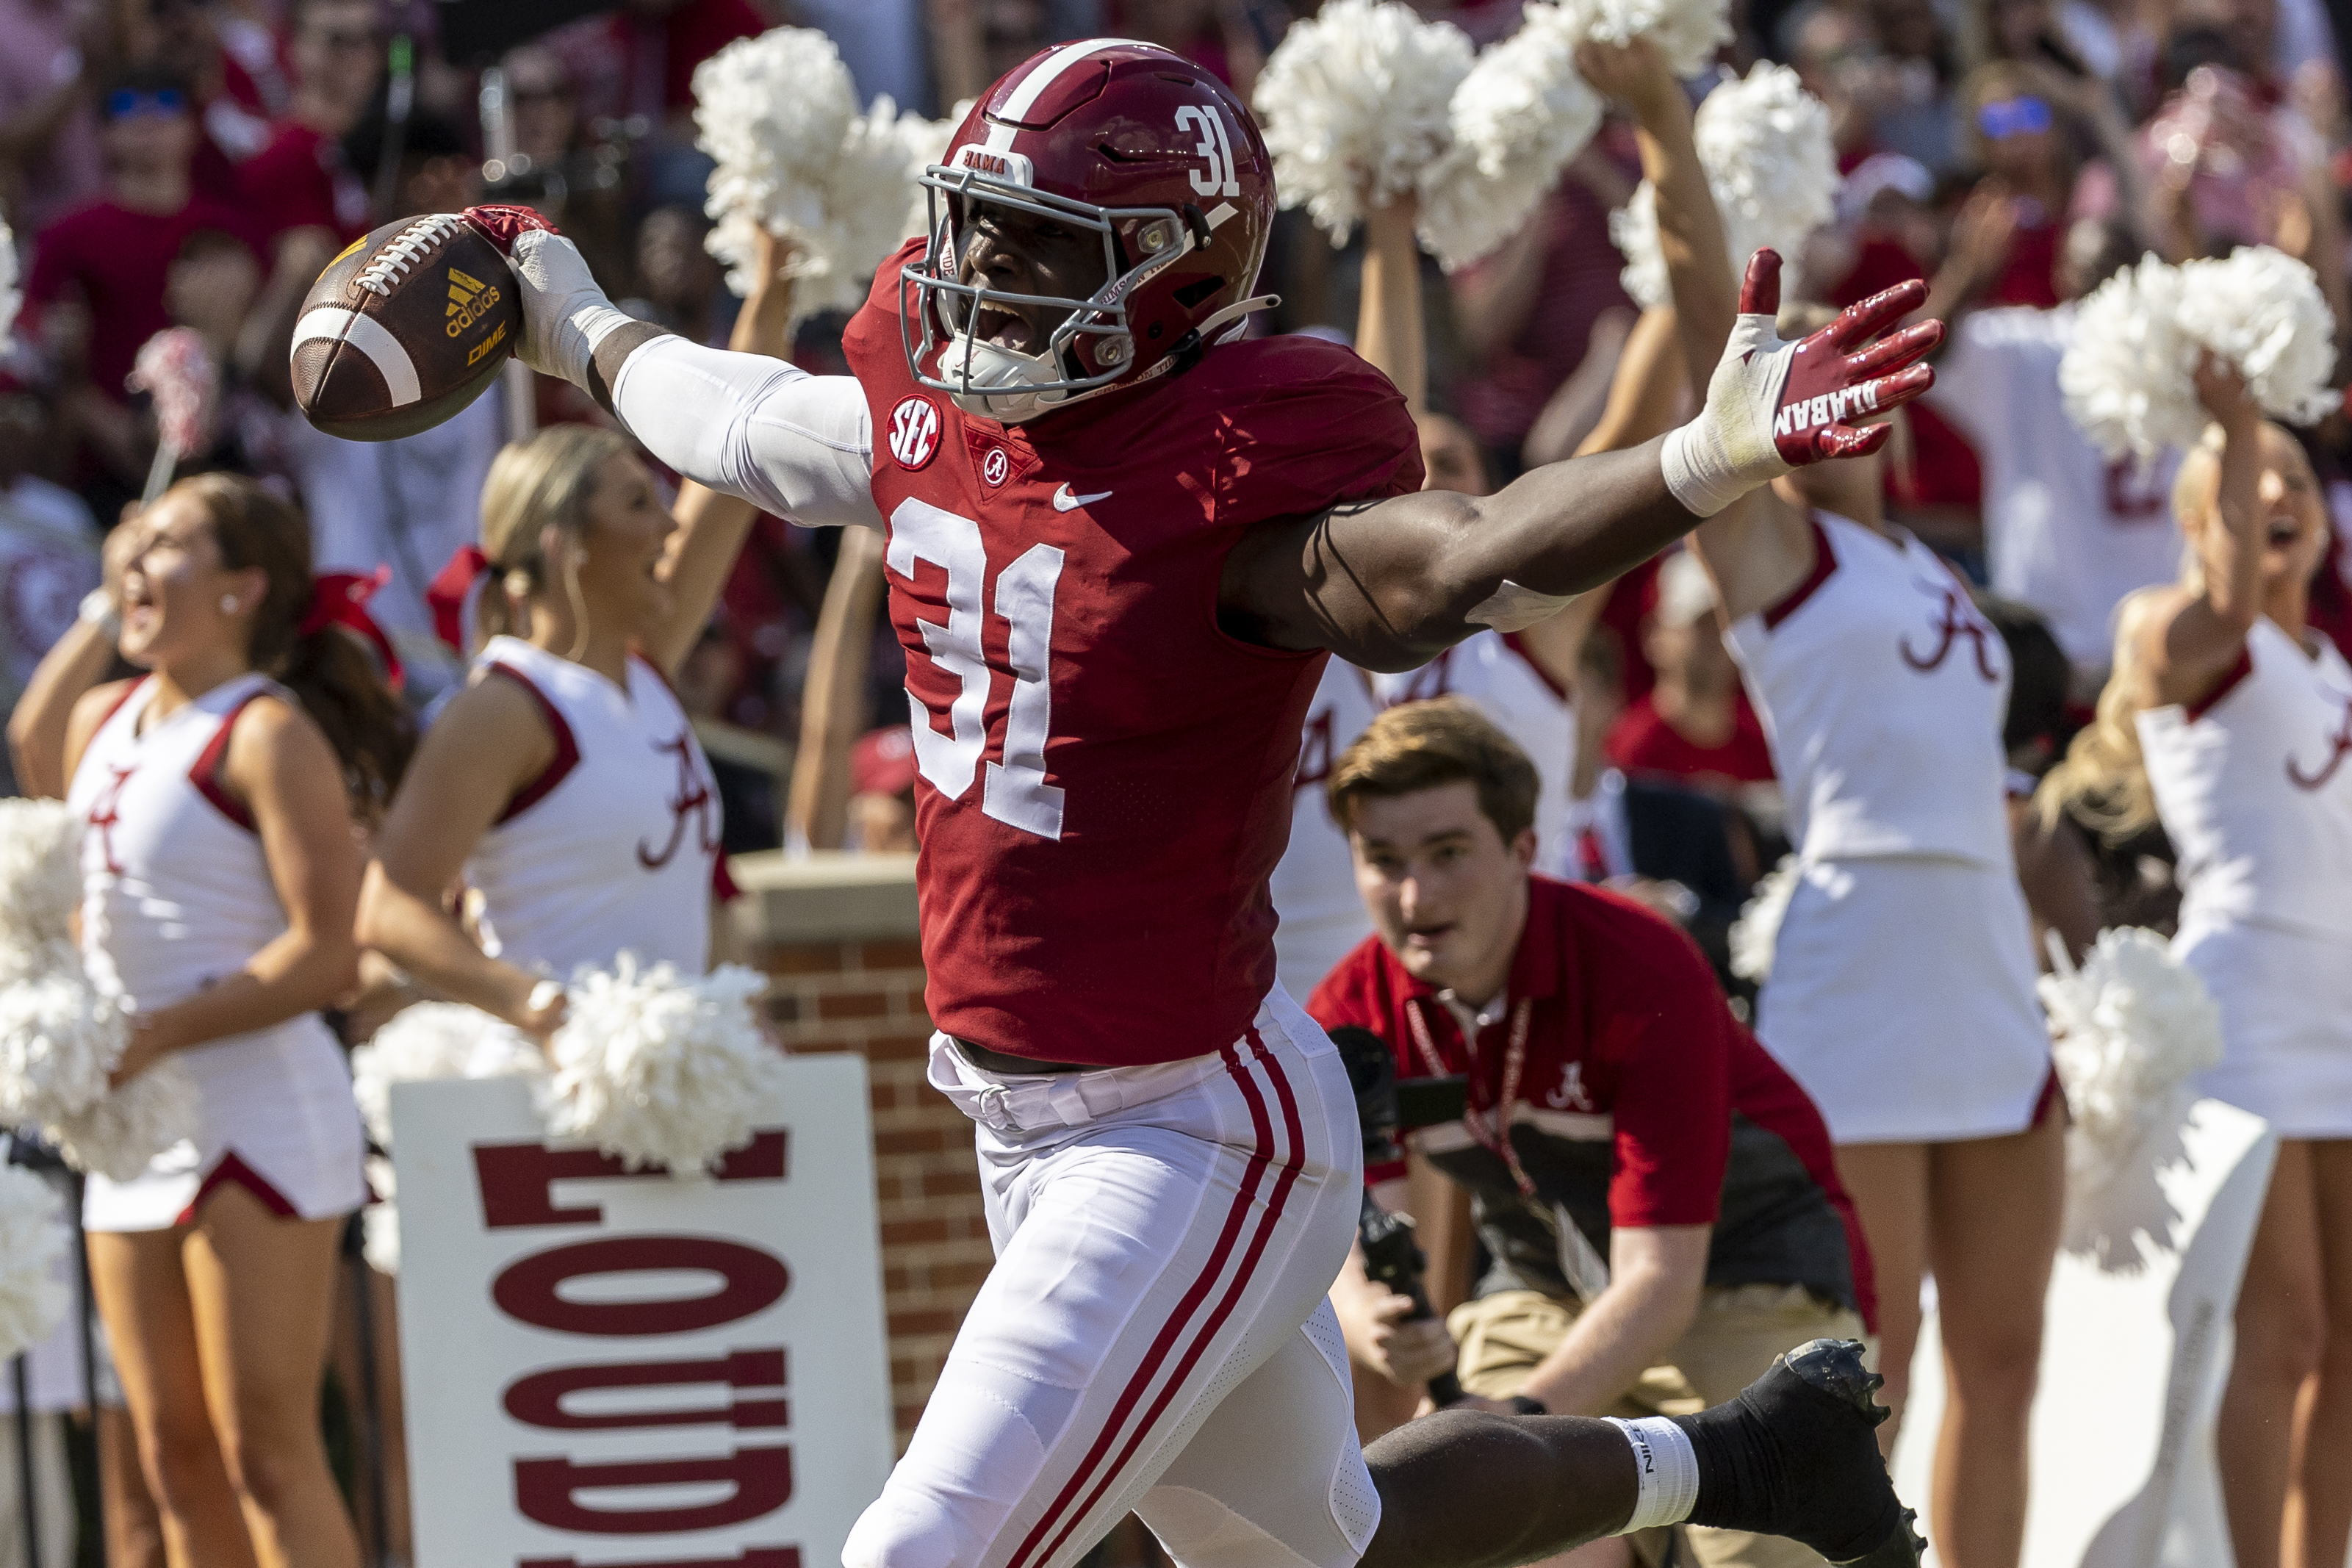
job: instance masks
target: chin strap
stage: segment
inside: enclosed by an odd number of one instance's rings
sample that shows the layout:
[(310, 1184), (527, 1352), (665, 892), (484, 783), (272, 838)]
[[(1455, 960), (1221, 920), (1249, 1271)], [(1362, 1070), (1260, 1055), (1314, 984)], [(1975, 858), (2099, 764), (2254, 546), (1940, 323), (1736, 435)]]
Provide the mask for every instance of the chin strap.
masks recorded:
[(1255, 311), (1278, 307), (1281, 302), (1281, 296), (1271, 294), (1246, 299), (1220, 309), (1203, 321), (1194, 330), (1194, 333), (1202, 342), (1213, 344), (1220, 341), (1215, 335), (1218, 330)]

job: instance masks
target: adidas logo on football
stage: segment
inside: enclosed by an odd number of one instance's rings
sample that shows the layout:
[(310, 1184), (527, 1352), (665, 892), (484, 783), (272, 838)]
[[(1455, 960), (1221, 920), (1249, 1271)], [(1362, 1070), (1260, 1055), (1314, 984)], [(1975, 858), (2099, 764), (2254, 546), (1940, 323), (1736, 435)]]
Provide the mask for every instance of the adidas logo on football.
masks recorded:
[(477, 322), (501, 297), (499, 289), (454, 267), (448, 272), (448, 303), (445, 311), (446, 335), (455, 338)]

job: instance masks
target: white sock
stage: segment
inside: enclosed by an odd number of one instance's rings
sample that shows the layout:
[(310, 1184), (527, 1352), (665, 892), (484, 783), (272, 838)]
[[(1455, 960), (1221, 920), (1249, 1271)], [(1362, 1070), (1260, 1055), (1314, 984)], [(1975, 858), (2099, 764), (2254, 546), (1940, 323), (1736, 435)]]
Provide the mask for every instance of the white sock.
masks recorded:
[(1695, 1450), (1686, 1434), (1671, 1420), (1655, 1416), (1629, 1421), (1607, 1418), (1625, 1435), (1635, 1458), (1639, 1490), (1632, 1517), (1615, 1534), (1679, 1523), (1690, 1516), (1700, 1486)]

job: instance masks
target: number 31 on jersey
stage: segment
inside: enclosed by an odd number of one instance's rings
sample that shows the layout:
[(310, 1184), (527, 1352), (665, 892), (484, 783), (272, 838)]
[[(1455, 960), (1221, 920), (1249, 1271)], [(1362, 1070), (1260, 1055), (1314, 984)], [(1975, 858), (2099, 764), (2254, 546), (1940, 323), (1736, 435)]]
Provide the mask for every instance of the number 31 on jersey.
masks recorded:
[[(988, 747), (985, 717), (992, 674), (982, 647), (987, 560), (979, 522), (911, 498), (893, 510), (885, 566), (903, 578), (913, 579), (918, 563), (927, 563), (945, 572), (948, 622), (918, 621), (931, 661), (960, 683), (949, 710), (950, 731), (942, 734), (922, 700), (909, 689), (910, 719), (918, 769), (943, 795), (959, 801), (970, 788)], [(1063, 789), (1045, 783), (1045, 752), (1051, 717), (1050, 652), (1055, 595), (1065, 559), (1062, 549), (1038, 542), (998, 573), (991, 612), (1007, 626), (1006, 648), (1013, 683), (999, 760), (987, 762), (981, 808), (985, 815), (1023, 831), (1058, 840), (1063, 824)]]

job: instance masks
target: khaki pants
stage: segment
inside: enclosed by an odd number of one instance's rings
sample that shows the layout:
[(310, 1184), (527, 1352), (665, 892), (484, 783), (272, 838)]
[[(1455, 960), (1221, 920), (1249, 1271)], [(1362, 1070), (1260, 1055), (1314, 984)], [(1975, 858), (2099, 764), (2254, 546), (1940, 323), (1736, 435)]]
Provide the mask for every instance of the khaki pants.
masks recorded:
[[(1614, 1405), (1600, 1414), (1631, 1419), (1652, 1415), (1689, 1414), (1727, 1401), (1767, 1371), (1777, 1355), (1815, 1338), (1862, 1339), (1863, 1324), (1851, 1310), (1830, 1306), (1799, 1286), (1752, 1285), (1706, 1289), (1692, 1326)], [(1448, 1316), (1448, 1328), (1459, 1346), (1458, 1373), (1465, 1391), (1494, 1399), (1515, 1394), (1538, 1363), (1562, 1342), (1581, 1308), (1578, 1303), (1524, 1290), (1500, 1292), (1463, 1304)], [(1664, 1563), (1674, 1538), (1682, 1538), (1673, 1561), (1709, 1568), (1819, 1568), (1824, 1560), (1806, 1548), (1782, 1538), (1727, 1530), (1681, 1526), (1637, 1532), (1630, 1538), (1638, 1560), (1648, 1566)]]

